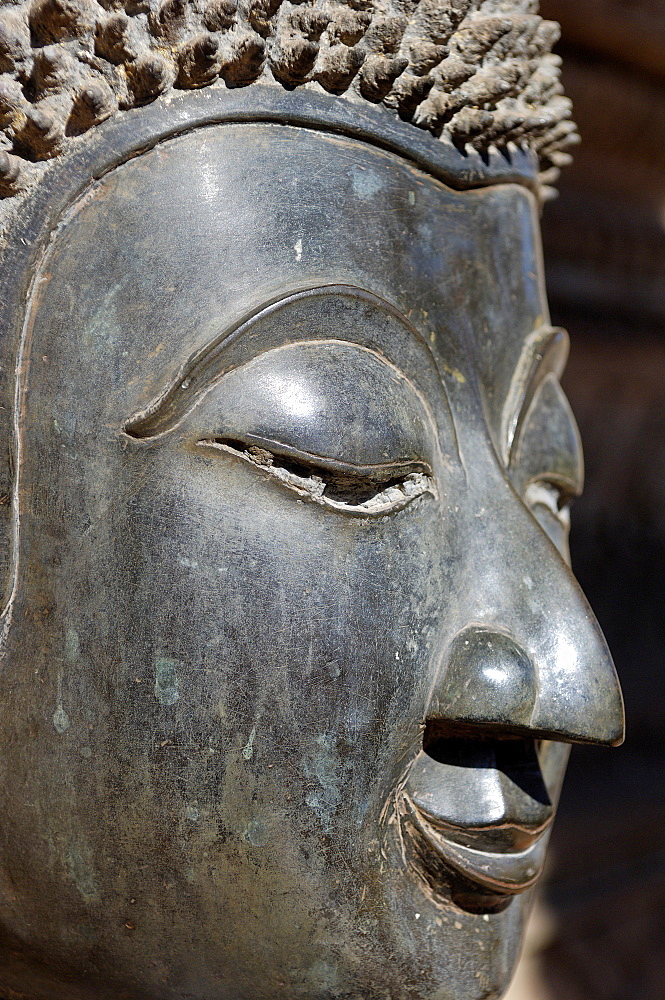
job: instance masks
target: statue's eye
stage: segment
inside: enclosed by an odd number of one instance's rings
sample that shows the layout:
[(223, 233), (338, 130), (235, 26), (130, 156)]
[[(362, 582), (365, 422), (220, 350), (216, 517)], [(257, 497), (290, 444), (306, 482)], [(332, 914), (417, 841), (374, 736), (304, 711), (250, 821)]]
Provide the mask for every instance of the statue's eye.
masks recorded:
[(426, 404), (413, 384), (383, 356), (347, 341), (300, 342), (269, 350), (219, 379), (187, 415), (180, 429), (195, 446), (240, 460), (256, 470), (258, 482), (274, 481), (303, 501), (355, 516), (376, 516), (398, 511), (425, 494), (435, 494), (432, 457), (437, 439)]
[(256, 467), (262, 473), (276, 480), (301, 498), (344, 513), (369, 516), (375, 516), (399, 510), (424, 493), (435, 493), (431, 473), (423, 463), (412, 463), (399, 468), (391, 465), (371, 468), (329, 463), (313, 456), (303, 455), (296, 458), (253, 444), (226, 438), (198, 440), (200, 446), (216, 448), (243, 459)]
[(570, 527), (570, 504), (573, 498), (569, 490), (554, 480), (541, 479), (530, 482), (524, 492), (524, 499), (543, 529), (561, 552), (567, 554), (567, 540)]

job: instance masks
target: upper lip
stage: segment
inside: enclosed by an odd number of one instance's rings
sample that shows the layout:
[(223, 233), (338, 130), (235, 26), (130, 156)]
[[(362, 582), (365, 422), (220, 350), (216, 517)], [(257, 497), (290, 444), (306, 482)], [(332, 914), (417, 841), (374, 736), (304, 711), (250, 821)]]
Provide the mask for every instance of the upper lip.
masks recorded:
[(430, 753), (420, 752), (412, 764), (402, 793), (403, 813), (419, 836), (421, 859), (426, 867), (438, 868), (441, 862), (487, 892), (509, 895), (524, 891), (534, 884), (542, 871), (549, 831), (555, 810), (540, 770), (536, 746), (534, 740), (440, 740)]

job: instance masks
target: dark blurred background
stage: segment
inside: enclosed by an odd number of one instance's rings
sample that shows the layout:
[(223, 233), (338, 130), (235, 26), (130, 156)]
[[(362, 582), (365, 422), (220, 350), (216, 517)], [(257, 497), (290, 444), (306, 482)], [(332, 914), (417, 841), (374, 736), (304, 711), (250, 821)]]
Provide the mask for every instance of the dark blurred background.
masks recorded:
[(618, 751), (575, 748), (553, 837), (550, 869), (532, 930), (529, 954), (510, 998), (529, 1000), (665, 1000), (665, 0), (541, 0), (541, 14), (562, 23), (563, 80), (582, 136), (573, 165), (562, 173), (559, 199), (546, 207), (542, 225), (553, 322), (570, 330), (572, 349), (564, 384), (577, 417), (585, 447), (587, 474), (585, 494), (574, 506), (571, 544), (574, 568), (608, 639), (623, 684), (627, 715), (627, 742)]

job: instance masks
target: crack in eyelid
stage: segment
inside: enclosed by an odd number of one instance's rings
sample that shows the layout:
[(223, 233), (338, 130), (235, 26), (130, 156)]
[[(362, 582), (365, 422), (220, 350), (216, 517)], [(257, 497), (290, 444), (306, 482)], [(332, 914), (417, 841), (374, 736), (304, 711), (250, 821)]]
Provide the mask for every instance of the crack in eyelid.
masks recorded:
[(384, 475), (374, 474), (343, 473), (330, 470), (313, 462), (307, 463), (272, 452), (265, 448), (226, 438), (201, 439), (197, 444), (218, 449), (241, 458), (280, 481), (283, 485), (307, 499), (343, 512), (370, 515), (390, 512), (399, 509), (425, 492), (436, 496), (433, 479), (423, 470), (425, 463), (406, 463), (402, 472), (396, 476), (394, 467), (387, 469)]

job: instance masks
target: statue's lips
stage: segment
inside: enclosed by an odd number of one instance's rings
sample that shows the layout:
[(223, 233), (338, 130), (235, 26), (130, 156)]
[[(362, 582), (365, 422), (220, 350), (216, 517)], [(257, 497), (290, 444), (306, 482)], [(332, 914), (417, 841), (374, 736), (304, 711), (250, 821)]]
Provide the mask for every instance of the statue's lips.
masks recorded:
[(468, 741), (460, 748), (460, 741), (454, 741), (455, 745), (438, 749), (438, 760), (425, 753), (419, 754), (411, 767), (403, 792), (403, 809), (416, 833), (421, 861), (433, 874), (442, 863), (489, 892), (504, 895), (520, 893), (531, 887), (541, 874), (554, 810), (539, 769), (534, 741), (515, 741), (508, 747)]
[(494, 893), (509, 895), (520, 893), (533, 886), (539, 878), (543, 868), (548, 837), (544, 831), (527, 849), (516, 852), (498, 852), (466, 847), (447, 837), (430, 822), (407, 797), (406, 804), (415, 825), (431, 851), (443, 862), (471, 881)]

